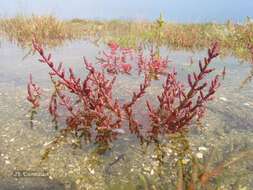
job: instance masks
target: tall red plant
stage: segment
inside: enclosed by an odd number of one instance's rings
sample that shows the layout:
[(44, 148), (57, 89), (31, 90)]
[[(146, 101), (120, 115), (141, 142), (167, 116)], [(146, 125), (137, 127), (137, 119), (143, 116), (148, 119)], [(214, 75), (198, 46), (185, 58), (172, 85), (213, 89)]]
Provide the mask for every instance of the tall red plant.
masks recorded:
[(163, 90), (162, 95), (158, 96), (159, 106), (155, 108), (147, 101), (147, 105), (152, 123), (152, 128), (150, 132), (152, 137), (156, 137), (160, 134), (171, 132), (176, 132), (181, 130), (187, 127), (190, 122), (196, 117), (198, 120), (202, 117), (206, 107), (206, 103), (211, 100), (212, 100), (213, 96), (220, 84), (219, 81), (219, 75), (216, 75), (211, 81), (209, 85), (206, 80), (206, 76), (210, 73), (214, 71), (214, 69), (209, 67), (211, 61), (219, 55), (219, 48), (216, 42), (208, 51), (208, 55), (203, 61), (199, 61), (199, 72), (197, 73), (188, 74), (188, 84), (187, 88), (179, 81), (177, 81), (176, 77), (177, 73), (174, 71), (169, 73), (167, 77), (166, 81), (163, 86)]
[[(102, 67), (102, 70), (97, 69), (84, 58), (84, 66), (88, 73), (84, 79), (78, 78), (70, 67), (66, 73), (62, 63), (56, 65), (51, 58), (51, 54), (47, 55), (41, 45), (33, 41), (34, 48), (41, 56), (40, 62), (51, 68), (49, 73), (55, 90), (51, 97), (49, 107), (49, 111), (55, 120), (60, 116), (58, 107), (63, 106), (68, 112), (66, 119), (67, 128), (74, 131), (90, 140), (94, 138), (96, 142), (106, 144), (115, 139), (126, 120), (127, 121), (130, 132), (136, 135), (139, 139), (143, 140), (146, 136), (141, 129), (141, 121), (136, 120), (135, 116), (136, 108), (140, 99), (145, 95), (147, 89), (151, 84), (149, 75), (152, 68), (157, 72), (161, 72), (167, 67), (168, 59), (156, 58), (152, 55), (145, 57), (143, 52), (138, 54), (129, 49), (120, 48), (116, 43), (109, 43), (110, 51), (108, 54), (104, 52), (104, 57), (97, 58)], [(180, 131), (185, 128), (196, 117), (200, 120), (205, 110), (206, 102), (210, 101), (219, 86), (218, 74), (214, 77), (210, 84), (206, 81), (206, 76), (214, 70), (209, 68), (211, 61), (218, 56), (219, 49), (216, 43), (208, 52), (208, 57), (199, 62), (199, 73), (188, 74), (188, 83), (187, 87), (177, 80), (175, 71), (168, 72), (166, 81), (163, 86), (163, 90), (162, 94), (158, 96), (159, 106), (154, 108), (147, 100), (147, 110), (152, 124), (150, 132), (152, 138), (156, 138), (160, 134)], [(119, 102), (117, 98), (113, 96), (114, 88), (114, 84), (117, 79), (117, 74), (124, 73), (130, 73), (130, 70), (124, 70), (124, 64), (130, 64), (127, 60), (128, 58), (135, 68), (139, 68), (139, 77), (142, 71), (144, 74), (144, 81), (137, 92), (134, 92), (130, 100), (123, 102)], [(144, 126), (144, 132), (148, 130), (149, 126)], [(103, 72), (105, 68), (108, 72)], [(131, 74), (135, 74), (132, 70)]]
[(50, 75), (54, 85), (55, 91), (51, 98), (49, 110), (55, 119), (58, 116), (57, 109), (59, 105), (65, 107), (69, 114), (66, 120), (68, 127), (74, 130), (86, 134), (90, 139), (92, 136), (92, 127), (95, 126), (95, 139), (99, 142), (106, 143), (114, 138), (116, 134), (113, 130), (120, 127), (121, 119), (121, 112), (118, 100), (112, 97), (112, 87), (115, 81), (115, 76), (111, 79), (107, 79), (103, 73), (98, 71), (84, 58), (84, 64), (89, 73), (83, 81), (78, 77), (76, 77), (72, 69), (70, 67), (67, 75), (61, 63), (57, 66), (51, 61), (51, 54), (46, 55), (42, 47), (35, 41), (33, 43), (34, 48), (41, 56), (40, 62), (48, 65), (51, 70)]

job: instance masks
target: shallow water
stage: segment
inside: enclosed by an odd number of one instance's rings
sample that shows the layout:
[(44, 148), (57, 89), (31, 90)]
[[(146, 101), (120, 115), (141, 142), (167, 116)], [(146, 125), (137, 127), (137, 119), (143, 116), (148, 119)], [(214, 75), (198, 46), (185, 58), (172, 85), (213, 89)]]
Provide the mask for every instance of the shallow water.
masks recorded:
[[(15, 170), (47, 171), (49, 177), (67, 185), (74, 183), (77, 189), (127, 189), (149, 189), (148, 185), (154, 189), (174, 189), (177, 179), (177, 160), (183, 158), (185, 166), (194, 155), (199, 163), (206, 164), (212, 168), (222, 163), (227, 164), (241, 156), (244, 158), (233, 164), (229, 165), (223, 173), (212, 181), (211, 187), (215, 185), (222, 189), (242, 188), (249, 189), (253, 186), (253, 165), (252, 161), (253, 135), (253, 83), (248, 83), (240, 90), (240, 85), (251, 69), (250, 64), (240, 62), (231, 56), (215, 60), (213, 65), (220, 73), (225, 65), (227, 73), (218, 92), (214, 101), (208, 105), (208, 113), (201, 123), (202, 128), (193, 127), (187, 135), (180, 137), (165, 137), (159, 145), (143, 146), (134, 137), (126, 135), (112, 143), (111, 150), (102, 155), (95, 154), (95, 145), (85, 145), (81, 148), (74, 148), (76, 139), (69, 137), (62, 142), (49, 154), (49, 158), (41, 162), (41, 158), (47, 146), (59, 133), (52, 128), (51, 118), (46, 112), (51, 87), (48, 78), (48, 68), (37, 61), (39, 55), (31, 55), (22, 60), (27, 51), (2, 39), (0, 51), (0, 134), (0, 176), (5, 177), (12, 176)], [(63, 61), (65, 65), (73, 67), (78, 74), (83, 73), (82, 56), (86, 56), (88, 60), (93, 61), (100, 48), (84, 41), (77, 41), (52, 50), (51, 52), (55, 62)], [(181, 51), (168, 51), (163, 48), (162, 53), (169, 56), (172, 61), (170, 68), (175, 67), (180, 79), (185, 79), (187, 73), (196, 70), (198, 59), (203, 58), (205, 52), (192, 53)], [(29, 73), (33, 73), (34, 81), (43, 88), (43, 97), (42, 108), (35, 117), (32, 129), (30, 125), (29, 106), (26, 100), (26, 85)], [(124, 99), (130, 96), (128, 92), (138, 88), (140, 81), (127, 77), (121, 79), (117, 85), (117, 95), (121, 95)], [(154, 86), (147, 91), (150, 96), (155, 96), (161, 89), (161, 82), (154, 82)], [(196, 64), (190, 65), (191, 57)], [(246, 153), (250, 158), (244, 157)]]

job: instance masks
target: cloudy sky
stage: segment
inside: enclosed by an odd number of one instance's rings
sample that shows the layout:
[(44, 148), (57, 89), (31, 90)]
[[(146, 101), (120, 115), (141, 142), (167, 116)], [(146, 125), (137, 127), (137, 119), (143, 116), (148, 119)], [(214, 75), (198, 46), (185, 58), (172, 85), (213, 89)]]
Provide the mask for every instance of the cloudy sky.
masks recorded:
[(175, 22), (205, 22), (209, 21), (224, 22), (229, 19), (240, 22), (244, 21), (247, 16), (253, 17), (253, 0), (124, 0), (49, 0), (0, 0), (0, 16), (5, 17), (9, 17), (18, 14), (24, 14), (28, 15), (33, 14), (51, 14), (58, 17), (66, 19), (75, 18), (104, 19), (143, 19), (152, 20), (159, 16), (161, 11), (167, 20)]

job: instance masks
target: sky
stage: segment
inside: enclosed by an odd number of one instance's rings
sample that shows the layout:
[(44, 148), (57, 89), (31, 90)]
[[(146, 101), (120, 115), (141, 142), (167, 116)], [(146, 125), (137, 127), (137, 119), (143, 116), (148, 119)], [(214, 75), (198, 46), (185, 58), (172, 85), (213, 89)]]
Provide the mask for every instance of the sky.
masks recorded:
[(41, 15), (50, 14), (58, 17), (64, 19), (78, 18), (107, 20), (112, 19), (128, 19), (149, 20), (153, 20), (157, 18), (161, 12), (167, 21), (187, 23), (192, 22), (225, 22), (230, 19), (236, 22), (243, 22), (247, 16), (253, 18), (253, 0), (0, 0), (0, 17), (11, 17), (20, 14), (30, 15), (32, 14)]

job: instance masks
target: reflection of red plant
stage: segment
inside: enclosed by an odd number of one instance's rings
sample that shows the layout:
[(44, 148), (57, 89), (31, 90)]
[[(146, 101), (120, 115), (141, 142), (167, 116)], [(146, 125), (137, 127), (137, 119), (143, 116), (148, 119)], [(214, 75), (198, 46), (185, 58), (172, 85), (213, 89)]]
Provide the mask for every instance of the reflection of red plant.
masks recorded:
[(225, 78), (226, 72), (226, 67), (224, 67), (222, 72), (221, 75), (224, 81)]
[(52, 93), (49, 104), (49, 106), (48, 110), (52, 117), (53, 117), (53, 121), (56, 122), (57, 120), (58, 115), (57, 110), (58, 105), (57, 100), (57, 94), (56, 89), (57, 91), (57, 85), (55, 81), (53, 79), (51, 75), (51, 80), (54, 85), (55, 89), (54, 93)]
[(29, 81), (27, 85), (27, 90), (28, 94), (27, 99), (32, 105), (34, 109), (38, 107), (39, 107), (40, 103), (39, 101), (40, 99), (41, 94), (41, 90), (35, 83), (34, 84), (32, 80), (32, 76), (30, 73)]
[[(116, 43), (108, 44), (111, 49), (111, 53), (103, 53), (104, 57), (98, 59), (103, 69), (110, 69), (109, 75), (97, 69), (84, 58), (84, 65), (88, 73), (84, 79), (78, 78), (70, 67), (67, 74), (61, 63), (57, 67), (51, 60), (51, 54), (46, 55), (42, 47), (35, 41), (33, 41), (34, 48), (41, 56), (40, 62), (47, 65), (51, 69), (50, 76), (55, 89), (50, 101), (49, 110), (50, 114), (56, 119), (60, 115), (56, 112), (59, 106), (63, 106), (69, 113), (66, 118), (67, 128), (73, 130), (78, 134), (83, 135), (90, 140), (94, 137), (95, 141), (101, 143), (106, 144), (115, 139), (123, 125), (124, 121), (127, 121), (130, 132), (134, 134), (142, 140), (145, 138), (144, 133), (140, 130), (141, 122), (135, 119), (136, 108), (140, 99), (145, 95), (147, 89), (151, 84), (149, 75), (152, 68), (157, 72), (164, 72), (163, 69), (167, 69), (168, 59), (156, 58), (152, 55), (146, 58), (143, 53), (136, 54), (136, 59), (132, 59), (132, 50), (120, 48)], [(218, 56), (218, 46), (216, 43), (208, 52), (208, 57), (199, 62), (199, 73), (188, 74), (188, 87), (186, 88), (182, 83), (177, 80), (175, 71), (168, 72), (166, 81), (163, 86), (163, 90), (162, 95), (158, 96), (159, 106), (155, 108), (147, 101), (148, 114), (152, 124), (150, 132), (152, 137), (154, 138), (161, 134), (180, 131), (186, 127), (194, 118), (200, 119), (204, 114), (206, 102), (211, 100), (219, 85), (218, 75), (213, 79), (209, 85), (205, 81), (205, 77), (215, 69), (209, 69), (209, 65), (214, 58)], [(114, 84), (116, 80), (116, 74), (123, 73), (130, 73), (132, 66), (139, 68), (139, 74), (143, 72), (145, 77), (143, 84), (140, 85), (138, 92), (134, 92), (129, 102), (119, 102), (118, 99), (113, 97), (114, 88)], [(137, 65), (130, 65), (126, 60), (131, 60)]]

